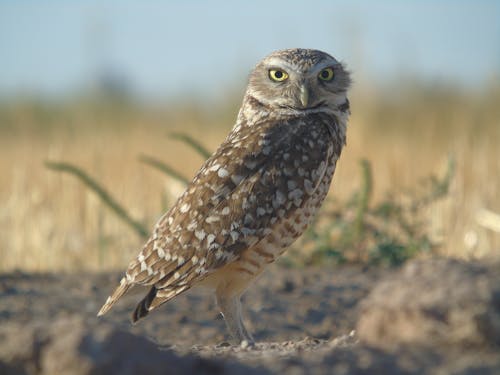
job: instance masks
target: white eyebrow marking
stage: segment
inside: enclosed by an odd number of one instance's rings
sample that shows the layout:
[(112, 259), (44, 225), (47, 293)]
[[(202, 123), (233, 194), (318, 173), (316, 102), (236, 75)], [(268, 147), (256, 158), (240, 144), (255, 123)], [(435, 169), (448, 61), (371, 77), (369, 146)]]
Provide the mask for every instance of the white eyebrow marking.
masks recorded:
[(295, 67), (286, 61), (282, 59), (277, 57), (269, 58), (266, 62), (266, 66), (269, 70), (270, 69), (274, 67), (278, 68), (278, 67), (283, 69), (289, 73), (291, 71), (299, 73), (298, 72), (297, 67)]
[(333, 60), (328, 59), (328, 60), (323, 61), (315, 65), (308, 71), (308, 75), (310, 76), (314, 76), (318, 74), (319, 72), (325, 68), (330, 67), (335, 70), (341, 64), (335, 60), (331, 61)]
[(301, 70), (300, 67), (289, 63), (289, 62), (278, 57), (272, 57), (266, 61), (266, 66), (269, 70), (274, 67), (284, 69), (288, 73), (293, 72), (297, 74), (304, 75), (306, 72), (309, 77), (317, 75), (321, 70), (327, 67), (337, 68), (341, 64), (333, 58), (328, 58), (312, 66), (309, 70), (305, 72)]

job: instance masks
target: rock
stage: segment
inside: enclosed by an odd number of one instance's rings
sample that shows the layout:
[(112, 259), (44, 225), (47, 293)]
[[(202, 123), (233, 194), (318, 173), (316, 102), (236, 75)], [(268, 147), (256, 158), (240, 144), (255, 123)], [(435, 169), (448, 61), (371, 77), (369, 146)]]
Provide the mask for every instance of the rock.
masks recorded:
[(255, 374), (261, 372), (245, 365), (214, 359), (201, 358), (193, 355), (181, 356), (170, 350), (163, 350), (146, 338), (123, 331), (109, 324), (89, 325), (79, 318), (63, 318), (47, 325), (35, 324), (1, 326), (0, 331), (0, 373), (11, 375), (37, 374), (44, 375), (62, 374), (83, 375), (109, 375), (118, 374), (122, 375), (143, 374), (155, 375), (166, 374), (217, 374), (231, 372), (246, 374)]
[(0, 327), (0, 373), (10, 375), (33, 374), (38, 374), (40, 370), (40, 354), (42, 346), (47, 342), (47, 334), (35, 325), (27, 326), (20, 324), (5, 324)]
[(378, 283), (371, 292), (361, 303), (360, 317), (357, 324), (357, 331), (361, 341), (377, 347), (393, 348), (398, 345), (409, 343), (427, 346), (432, 345), (453, 345), (463, 347), (487, 347), (500, 345), (500, 263), (489, 264), (446, 259), (412, 260), (399, 272)]

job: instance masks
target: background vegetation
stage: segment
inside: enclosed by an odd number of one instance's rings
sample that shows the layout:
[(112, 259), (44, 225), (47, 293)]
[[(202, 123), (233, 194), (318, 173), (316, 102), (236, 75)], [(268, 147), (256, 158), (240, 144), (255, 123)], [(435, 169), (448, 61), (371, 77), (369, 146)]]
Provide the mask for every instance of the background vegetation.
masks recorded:
[[(242, 94), (241, 89), (222, 95), (239, 99), (209, 107), (192, 101), (146, 105), (128, 96), (115, 93), (96, 93), (60, 101), (20, 98), (2, 101), (0, 108), (0, 270), (59, 270), (123, 268), (142, 244), (144, 234), (182, 191), (185, 178), (190, 179), (203, 161), (203, 157), (185, 142), (171, 137), (172, 131), (187, 134), (211, 151), (220, 143), (233, 124)], [(329, 198), (313, 226), (288, 254), (282, 263), (298, 265), (353, 262), (398, 264), (410, 257), (436, 253), (448, 256), (467, 258), (499, 254), (500, 238), (494, 213), (500, 213), (500, 106), (500, 87), (495, 85), (469, 93), (447, 86), (425, 86), (409, 83), (402, 89), (375, 90), (368, 87), (358, 88), (352, 98), (352, 117), (348, 132), (348, 144), (340, 160)], [(128, 225), (105, 204), (97, 194), (72, 175), (47, 169), (46, 161), (71, 163), (80, 167), (104, 188), (105, 197), (126, 210)], [(158, 170), (160, 160), (177, 172), (178, 176)]]

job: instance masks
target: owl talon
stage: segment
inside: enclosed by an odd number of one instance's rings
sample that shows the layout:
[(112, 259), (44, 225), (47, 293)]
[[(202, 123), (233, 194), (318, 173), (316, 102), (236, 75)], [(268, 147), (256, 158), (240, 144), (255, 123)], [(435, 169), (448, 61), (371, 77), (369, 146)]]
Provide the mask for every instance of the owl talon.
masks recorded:
[(255, 348), (256, 344), (255, 341), (251, 341), (243, 340), (242, 342), (241, 340), (240, 347), (243, 349), (251, 349)]

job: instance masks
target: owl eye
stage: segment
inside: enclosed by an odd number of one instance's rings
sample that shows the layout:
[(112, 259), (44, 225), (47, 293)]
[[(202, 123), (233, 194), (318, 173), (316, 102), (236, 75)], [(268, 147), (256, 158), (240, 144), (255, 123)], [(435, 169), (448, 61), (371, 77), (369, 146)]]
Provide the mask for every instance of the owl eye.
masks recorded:
[(320, 72), (318, 76), (320, 80), (325, 81), (331, 81), (334, 77), (334, 72), (332, 68), (325, 68)]
[(276, 82), (280, 82), (284, 81), (288, 78), (288, 74), (284, 71), (279, 69), (270, 69), (269, 71), (269, 75), (270, 79)]

